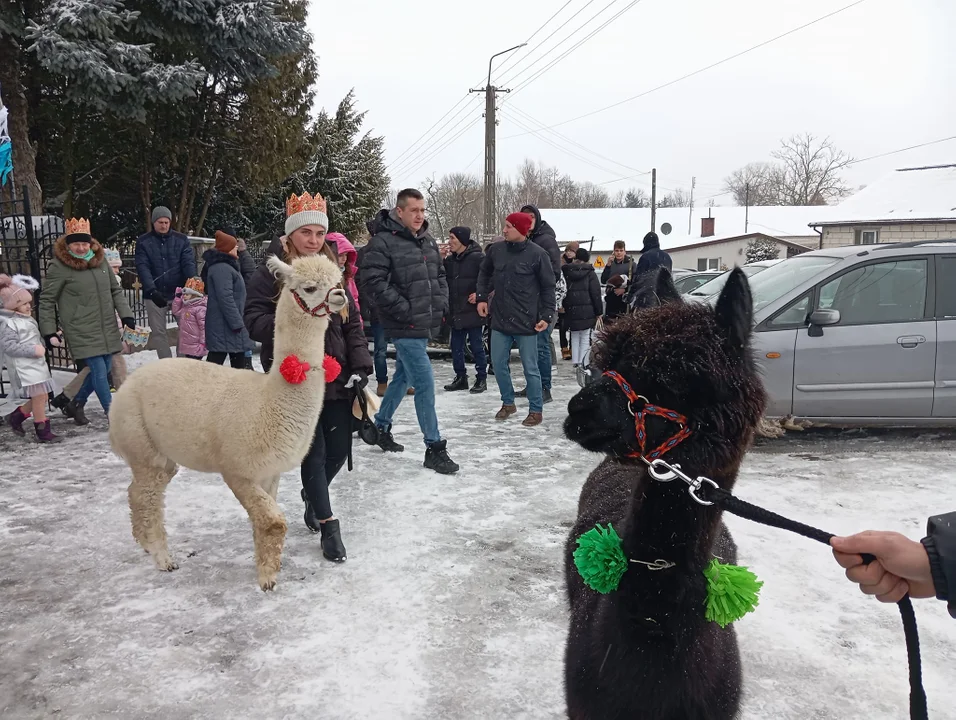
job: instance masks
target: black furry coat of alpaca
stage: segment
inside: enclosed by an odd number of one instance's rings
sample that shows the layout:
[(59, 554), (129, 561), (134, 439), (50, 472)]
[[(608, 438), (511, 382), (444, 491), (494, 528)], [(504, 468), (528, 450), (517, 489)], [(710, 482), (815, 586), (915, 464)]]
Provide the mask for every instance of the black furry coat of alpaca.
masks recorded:
[[(588, 477), (580, 496), (578, 515), (566, 545), (566, 577), (571, 608), (565, 679), (568, 717), (575, 720), (729, 720), (738, 714), (742, 680), (739, 651), (733, 625), (723, 628), (705, 620), (706, 582), (703, 570), (716, 555), (725, 563), (736, 563), (736, 547), (717, 509), (695, 503), (681, 479), (661, 483), (650, 476), (642, 460), (626, 457), (638, 449), (633, 415), (626, 397), (614, 379), (603, 375), (571, 399), (564, 434), (586, 449), (609, 455)], [(752, 299), (744, 273), (734, 270), (715, 306), (683, 303), (666, 269), (648, 273), (641, 311), (619, 318), (594, 347), (592, 363), (602, 372), (615, 371), (647, 402), (686, 416), (691, 434), (662, 458), (693, 477), (706, 476), (730, 491), (765, 404), (765, 395), (750, 347)], [(617, 590), (601, 595), (584, 584), (572, 560), (578, 537), (599, 524), (611, 523), (622, 539), (622, 548), (628, 560), (652, 563), (660, 559), (675, 564), (661, 571), (630, 561)], [(647, 417), (645, 454), (677, 434), (679, 427), (665, 418)]]

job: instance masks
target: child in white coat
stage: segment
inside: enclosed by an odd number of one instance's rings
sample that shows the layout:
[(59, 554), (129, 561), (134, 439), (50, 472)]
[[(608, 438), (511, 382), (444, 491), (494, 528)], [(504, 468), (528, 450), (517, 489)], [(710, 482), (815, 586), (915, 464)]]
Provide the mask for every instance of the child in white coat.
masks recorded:
[(10, 376), (15, 398), (27, 400), (8, 417), (9, 424), (17, 434), (24, 435), (23, 425), (32, 412), (37, 440), (41, 443), (53, 443), (61, 440), (50, 431), (50, 422), (46, 417), (46, 405), (48, 394), (54, 390), (53, 379), (45, 360), (46, 349), (36, 321), (32, 316), (33, 302), (32, 292), (40, 287), (34, 278), (23, 275), (0, 275), (0, 347)]

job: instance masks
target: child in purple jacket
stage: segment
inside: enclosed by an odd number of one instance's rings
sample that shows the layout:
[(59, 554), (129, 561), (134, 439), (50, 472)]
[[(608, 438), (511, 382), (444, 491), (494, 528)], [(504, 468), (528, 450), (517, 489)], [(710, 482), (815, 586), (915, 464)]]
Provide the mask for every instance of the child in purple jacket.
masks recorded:
[(201, 360), (207, 353), (205, 342), (205, 322), (207, 303), (207, 297), (203, 292), (204, 288), (202, 281), (198, 278), (194, 278), (188, 281), (185, 288), (177, 288), (172, 305), (172, 312), (177, 319), (179, 330), (179, 342), (177, 350), (177, 356)]

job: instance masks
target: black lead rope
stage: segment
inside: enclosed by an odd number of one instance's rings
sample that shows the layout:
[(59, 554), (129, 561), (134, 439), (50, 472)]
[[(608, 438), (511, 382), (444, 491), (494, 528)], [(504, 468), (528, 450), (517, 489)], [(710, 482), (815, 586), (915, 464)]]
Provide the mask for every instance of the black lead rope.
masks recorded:
[[(787, 518), (742, 500), (723, 489), (708, 483), (702, 483), (692, 488), (691, 494), (732, 514), (765, 525), (789, 531), (828, 545), (835, 535)], [(898, 603), (903, 625), (908, 658), (910, 693), (910, 720), (928, 720), (927, 698), (922, 683), (921, 660), (917, 625), (914, 611), (910, 597), (906, 595)], [(868, 564), (876, 559), (873, 555), (863, 554), (864, 563)]]

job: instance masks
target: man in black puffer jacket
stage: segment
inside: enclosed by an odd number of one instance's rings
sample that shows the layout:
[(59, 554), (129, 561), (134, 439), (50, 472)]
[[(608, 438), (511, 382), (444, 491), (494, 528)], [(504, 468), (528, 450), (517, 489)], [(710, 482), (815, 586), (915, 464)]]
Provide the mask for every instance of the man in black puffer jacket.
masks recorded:
[(453, 364), (456, 376), (452, 383), (443, 387), (447, 391), (468, 390), (468, 380), (465, 365), (465, 342), (469, 343), (475, 360), (476, 382), (469, 392), (476, 394), (486, 391), (487, 361), (483, 341), (484, 320), (477, 311), (477, 283), (480, 269), (484, 256), (478, 243), (471, 240), (471, 228), (458, 226), (452, 228), (449, 234), (450, 254), (443, 260), (449, 289), (450, 316), (447, 321), (451, 329), (451, 345)]
[(635, 307), (638, 293), (642, 285), (641, 276), (663, 267), (670, 271), (672, 270), (672, 260), (668, 253), (660, 248), (659, 236), (652, 231), (646, 234), (643, 241), (643, 248), (628, 290), (626, 303), (628, 307)]
[(414, 387), (416, 412), (426, 447), (424, 466), (443, 474), (458, 472), (459, 466), (448, 457), (445, 440), (441, 439), (435, 407), (434, 373), (427, 352), (427, 340), (439, 330), (448, 305), (448, 294), (445, 273), (436, 241), (428, 232), (423, 195), (416, 189), (405, 189), (398, 194), (397, 207), (391, 210), (382, 210), (377, 217), (377, 232), (370, 240), (363, 259), (362, 284), (379, 315), (386, 336), (396, 348), (395, 372), (375, 419), (380, 434), (379, 445), (385, 452), (401, 452), (405, 448), (393, 440), (391, 433), (392, 418), (410, 384)]

